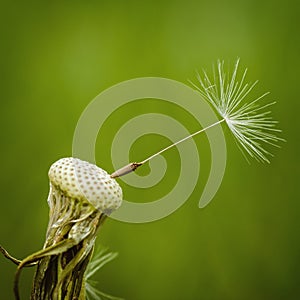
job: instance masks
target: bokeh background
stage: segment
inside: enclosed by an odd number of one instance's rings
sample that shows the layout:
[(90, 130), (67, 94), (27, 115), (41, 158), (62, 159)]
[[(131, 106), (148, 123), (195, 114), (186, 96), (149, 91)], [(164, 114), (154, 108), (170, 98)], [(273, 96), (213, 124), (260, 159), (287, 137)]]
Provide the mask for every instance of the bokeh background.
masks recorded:
[[(204, 209), (197, 208), (209, 167), (209, 150), (205, 136), (196, 138), (201, 160), (203, 174), (196, 189), (186, 204), (169, 217), (153, 223), (137, 225), (108, 220), (99, 234), (98, 242), (119, 253), (119, 257), (100, 271), (95, 277), (101, 290), (129, 300), (262, 299), (300, 299), (300, 242), (299, 165), (299, 34), (299, 5), (297, 1), (176, 1), (2, 1), (0, 15), (0, 72), (1, 76), (0, 123), (1, 200), (0, 213), (0, 241), (15, 257), (22, 258), (42, 247), (48, 219), (47, 195), (48, 191), (47, 171), (52, 162), (59, 158), (71, 155), (73, 133), (80, 114), (92, 99), (106, 88), (121, 81), (142, 76), (161, 76), (187, 83), (187, 79), (195, 79), (195, 70), (208, 69), (220, 57), (231, 63), (240, 56), (242, 66), (249, 68), (249, 81), (260, 80), (257, 92), (271, 91), (270, 99), (278, 102), (273, 109), (275, 118), (279, 120), (286, 141), (281, 149), (273, 151), (275, 155), (270, 165), (247, 163), (228, 134), (228, 165), (222, 185), (213, 201)], [(133, 106), (116, 111), (97, 140), (97, 164), (112, 172), (109, 156), (110, 143), (117, 126), (142, 110), (167, 113), (179, 120), (192, 132), (200, 126), (185, 111), (146, 99)], [(133, 189), (123, 184), (124, 194), (133, 201), (149, 201), (156, 195), (167, 193), (176, 180), (179, 160), (177, 151), (173, 150), (165, 155), (174, 171), (167, 174), (167, 180), (149, 191)], [(15, 266), (0, 256), (0, 299), (13, 299), (12, 288)], [(154, 135), (139, 139), (132, 148), (131, 156), (139, 158), (168, 143), (166, 138)], [(33, 270), (27, 269), (22, 272), (21, 286), (23, 298), (28, 300)], [(140, 173), (149, 171), (146, 166)]]

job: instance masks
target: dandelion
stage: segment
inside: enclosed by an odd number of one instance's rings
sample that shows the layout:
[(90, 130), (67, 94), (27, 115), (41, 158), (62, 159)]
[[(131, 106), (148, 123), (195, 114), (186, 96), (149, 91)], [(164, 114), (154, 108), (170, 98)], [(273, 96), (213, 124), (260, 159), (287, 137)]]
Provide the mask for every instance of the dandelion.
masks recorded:
[(260, 104), (262, 100), (268, 93), (247, 101), (257, 82), (250, 84), (245, 82), (247, 69), (239, 76), (239, 61), (238, 59), (231, 73), (224, 71), (224, 62), (219, 61), (211, 79), (204, 71), (202, 77), (198, 75), (199, 84), (192, 84), (195, 88), (213, 107), (219, 115), (219, 121), (188, 136), (150, 156), (142, 161), (131, 163), (109, 175), (106, 171), (94, 165), (76, 158), (64, 158), (59, 160), (52, 165), (49, 172), (50, 186), (48, 201), (50, 211), (45, 243), (43, 249), (31, 255), (20, 261), (11, 256), (7, 251), (0, 246), (1, 253), (13, 262), (18, 265), (14, 285), (15, 299), (20, 300), (18, 286), (21, 270), (25, 267), (37, 265), (31, 295), (31, 300), (58, 300), (85, 299), (89, 297), (96, 300), (105, 299), (118, 299), (97, 290), (90, 279), (94, 273), (107, 263), (116, 257), (116, 253), (107, 253), (103, 250), (91, 261), (97, 233), (107, 216), (120, 207), (122, 200), (122, 190), (114, 178), (130, 173), (153, 158), (173, 147), (221, 123), (226, 124), (233, 135), (239, 147), (251, 157), (262, 162), (269, 162), (268, 156), (272, 155), (264, 146), (269, 145), (277, 147), (279, 142), (284, 140), (276, 135), (281, 131), (275, 127), (278, 121), (274, 121), (270, 115), (269, 107), (276, 103)]
[(261, 101), (268, 93), (262, 95), (249, 101), (246, 100), (250, 97), (250, 93), (259, 81), (255, 81), (253, 84), (245, 83), (247, 69), (243, 72), (241, 77), (238, 76), (239, 63), (239, 59), (237, 59), (232, 73), (224, 71), (224, 61), (218, 61), (216, 71), (214, 68), (212, 79), (204, 70), (202, 78), (198, 73), (198, 77), (199, 85), (192, 83), (194, 87), (202, 96), (206, 100), (210, 103), (220, 116), (219, 121), (190, 135), (163, 149), (140, 162), (131, 163), (124, 167), (114, 172), (111, 176), (113, 178), (121, 176), (135, 170), (140, 166), (169, 149), (221, 123), (226, 123), (237, 142), (240, 149), (255, 159), (261, 162), (270, 162), (268, 156), (272, 155), (265, 147), (267, 144), (278, 147), (278, 141), (285, 141), (276, 135), (282, 130), (276, 128), (277, 121), (273, 120), (270, 115), (271, 111), (267, 109), (276, 103), (274, 102), (260, 105)]
[[(21, 261), (12, 258), (5, 250), (1, 248), (2, 253), (18, 265), (14, 286), (15, 298), (20, 299), (18, 288), (19, 277), (22, 268), (30, 265), (37, 264), (31, 295), (31, 300), (46, 299), (57, 300), (86, 299), (86, 284), (85, 271), (91, 259), (98, 230), (108, 215), (119, 207), (122, 201), (122, 190), (116, 181), (110, 177), (107, 172), (92, 164), (75, 158), (63, 158), (54, 163), (49, 170), (50, 188), (48, 202), (50, 209), (49, 221), (44, 248)], [(100, 259), (98, 263), (102, 266), (104, 261)], [(93, 264), (94, 272), (98, 269)], [(106, 256), (104, 262), (111, 258)]]

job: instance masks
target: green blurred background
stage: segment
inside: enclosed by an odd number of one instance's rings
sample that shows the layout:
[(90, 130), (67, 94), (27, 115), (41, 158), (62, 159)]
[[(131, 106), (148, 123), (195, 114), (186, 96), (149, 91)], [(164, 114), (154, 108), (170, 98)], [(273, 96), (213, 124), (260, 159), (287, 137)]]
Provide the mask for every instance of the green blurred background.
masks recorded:
[[(99, 235), (98, 242), (120, 253), (119, 257), (100, 271), (95, 277), (101, 290), (130, 300), (259, 299), (299, 299), (300, 239), (299, 235), (300, 215), (299, 192), (299, 128), (298, 124), (299, 94), (299, 12), (298, 1), (170, 1), (1, 1), (0, 51), (1, 79), (1, 148), (1, 180), (0, 241), (15, 257), (22, 258), (42, 247), (48, 219), (47, 195), (48, 191), (47, 171), (51, 163), (59, 158), (71, 155), (73, 133), (81, 112), (95, 96), (106, 88), (121, 81), (142, 76), (161, 76), (187, 83), (187, 79), (195, 79), (195, 70), (207, 69), (220, 57), (232, 63), (239, 55), (242, 66), (249, 67), (249, 80), (259, 79), (258, 93), (272, 91), (269, 99), (279, 101), (273, 109), (275, 118), (279, 120), (286, 142), (276, 153), (270, 165), (248, 164), (228, 135), (228, 165), (222, 185), (212, 203), (204, 209), (197, 208), (209, 166), (209, 150), (205, 136), (196, 138), (204, 173), (189, 201), (171, 216), (153, 223), (137, 225), (108, 220)], [(137, 105), (116, 112), (103, 130), (97, 149), (97, 164), (112, 172), (112, 165), (109, 159), (110, 142), (119, 122), (127, 120), (129, 115), (137, 115), (145, 105), (140, 101)], [(125, 196), (137, 202), (142, 197), (151, 200), (152, 195), (167, 193), (178, 176), (178, 153), (174, 150), (165, 155), (175, 168), (163, 183), (149, 191), (135, 190), (122, 184)], [(15, 266), (0, 256), (0, 299), (13, 299), (12, 286)], [(162, 137), (154, 135), (137, 140), (130, 154), (135, 157), (152, 152), (149, 145), (155, 150), (169, 141)], [(148, 103), (150, 111), (171, 113), (192, 132), (199, 125), (182, 110), (168, 108), (154, 101)], [(22, 274), (21, 283), (23, 299), (28, 299), (33, 270), (25, 269)]]

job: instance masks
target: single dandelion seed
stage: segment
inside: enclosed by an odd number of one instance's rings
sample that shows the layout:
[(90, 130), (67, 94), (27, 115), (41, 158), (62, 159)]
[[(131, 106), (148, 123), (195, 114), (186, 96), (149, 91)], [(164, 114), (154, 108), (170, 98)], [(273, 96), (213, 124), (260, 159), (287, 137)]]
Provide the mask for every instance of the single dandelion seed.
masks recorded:
[(261, 100), (269, 93), (266, 93), (254, 99), (247, 101), (250, 93), (256, 85), (257, 81), (252, 84), (245, 83), (247, 68), (242, 74), (240, 78), (238, 73), (239, 65), (239, 59), (237, 59), (232, 73), (224, 71), (224, 61), (218, 61), (216, 71), (215, 68), (211, 79), (204, 70), (202, 78), (198, 73), (198, 77), (199, 85), (192, 83), (194, 87), (202, 96), (206, 100), (211, 104), (218, 113), (221, 119), (217, 122), (190, 135), (163, 149), (140, 162), (131, 163), (111, 174), (111, 178), (115, 178), (124, 175), (136, 170), (140, 166), (171, 148), (221, 123), (226, 123), (235, 138), (240, 149), (255, 159), (261, 162), (270, 162), (267, 156), (273, 156), (265, 147), (267, 144), (278, 147), (278, 142), (285, 140), (276, 135), (282, 130), (276, 128), (277, 121), (273, 120), (270, 116), (271, 112), (268, 108), (276, 103), (274, 102), (260, 105)]

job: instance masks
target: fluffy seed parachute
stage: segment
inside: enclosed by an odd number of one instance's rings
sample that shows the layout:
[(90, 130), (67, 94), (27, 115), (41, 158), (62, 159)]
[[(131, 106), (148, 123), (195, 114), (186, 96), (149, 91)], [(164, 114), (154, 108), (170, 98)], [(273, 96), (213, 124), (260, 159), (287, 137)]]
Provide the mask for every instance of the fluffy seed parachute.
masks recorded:
[(232, 72), (225, 72), (224, 67), (224, 61), (218, 61), (217, 66), (213, 71), (213, 76), (210, 78), (204, 70), (202, 78), (199, 74), (197, 76), (200, 86), (193, 84), (196, 89), (215, 109), (226, 123), (238, 143), (244, 151), (257, 160), (263, 162), (269, 162), (268, 156), (272, 155), (269, 151), (265, 149), (265, 145), (269, 144), (273, 146), (278, 147), (277, 143), (284, 140), (276, 135), (282, 130), (275, 128), (278, 122), (272, 119), (271, 112), (268, 108), (276, 103), (272, 102), (265, 104), (261, 104), (261, 100), (270, 93), (266, 93), (247, 102), (250, 97), (250, 93), (259, 81), (250, 84), (245, 82), (247, 71), (246, 68), (239, 77), (239, 58), (235, 64), (234, 68)]

